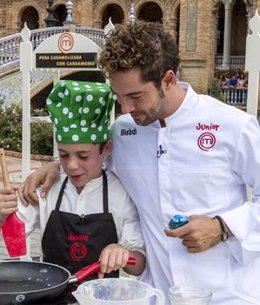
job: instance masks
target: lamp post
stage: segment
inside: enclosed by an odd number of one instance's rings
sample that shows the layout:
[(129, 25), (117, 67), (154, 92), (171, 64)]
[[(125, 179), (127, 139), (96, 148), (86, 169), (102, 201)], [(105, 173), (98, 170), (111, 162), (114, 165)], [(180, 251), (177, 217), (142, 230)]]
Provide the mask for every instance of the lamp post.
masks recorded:
[(66, 0), (66, 4), (67, 16), (65, 21), (64, 24), (68, 25), (73, 23), (72, 16), (73, 4), (73, 0)]
[(46, 17), (45, 21), (47, 27), (52, 27), (56, 26), (58, 21), (54, 16), (53, 0), (48, 0), (48, 6), (47, 10), (48, 14), (47, 19)]

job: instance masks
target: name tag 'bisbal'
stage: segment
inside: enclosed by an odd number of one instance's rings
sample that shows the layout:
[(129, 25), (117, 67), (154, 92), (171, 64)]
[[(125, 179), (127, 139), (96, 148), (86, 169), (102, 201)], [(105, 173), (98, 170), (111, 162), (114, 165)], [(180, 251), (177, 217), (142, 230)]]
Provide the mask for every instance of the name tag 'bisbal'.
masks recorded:
[(125, 136), (136, 135), (137, 133), (137, 132), (136, 128), (132, 129), (128, 128), (130, 129), (121, 129), (121, 133), (120, 134), (121, 136)]

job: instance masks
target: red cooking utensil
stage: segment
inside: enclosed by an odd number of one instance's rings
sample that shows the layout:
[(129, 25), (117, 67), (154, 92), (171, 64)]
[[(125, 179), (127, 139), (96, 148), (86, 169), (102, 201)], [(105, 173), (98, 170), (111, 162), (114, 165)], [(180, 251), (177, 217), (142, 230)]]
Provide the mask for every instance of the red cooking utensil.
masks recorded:
[[(2, 225), (2, 233), (5, 244), (8, 252), (11, 257), (15, 257), (22, 256), (26, 254), (26, 241), (25, 226), (24, 222), (19, 219), (15, 212), (7, 217), (5, 221)], [(6, 160), (5, 157), (4, 149), (0, 149), (1, 164), (3, 180), (4, 186), (10, 187)]]
[[(74, 280), (71, 280), (72, 283), (74, 281), (75, 283), (84, 281), (87, 278), (91, 275), (99, 271), (100, 269), (100, 263), (101, 262), (97, 261), (76, 272), (74, 276)], [(136, 263), (136, 258), (134, 257), (129, 257), (127, 264), (130, 265), (135, 265)]]

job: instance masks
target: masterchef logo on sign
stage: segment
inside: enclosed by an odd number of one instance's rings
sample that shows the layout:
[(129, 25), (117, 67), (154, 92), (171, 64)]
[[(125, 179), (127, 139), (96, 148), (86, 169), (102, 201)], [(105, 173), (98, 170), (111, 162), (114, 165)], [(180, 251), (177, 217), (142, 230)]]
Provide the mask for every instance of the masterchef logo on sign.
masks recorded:
[(73, 36), (69, 33), (64, 33), (59, 37), (58, 42), (58, 47), (60, 51), (60, 52), (65, 53), (69, 52), (73, 47), (74, 45), (74, 40)]

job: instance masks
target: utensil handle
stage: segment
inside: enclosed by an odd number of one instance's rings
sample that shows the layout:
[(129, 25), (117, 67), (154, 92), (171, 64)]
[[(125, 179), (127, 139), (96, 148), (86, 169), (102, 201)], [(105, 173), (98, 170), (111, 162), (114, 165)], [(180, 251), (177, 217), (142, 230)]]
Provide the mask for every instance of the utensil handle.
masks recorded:
[(0, 153), (1, 167), (3, 179), (3, 183), (5, 187), (10, 187), (10, 185), (8, 173), (7, 164), (5, 156), (5, 153), (3, 148), (0, 148)]
[[(75, 273), (75, 274), (69, 282), (72, 283), (79, 282), (79, 283), (83, 281), (90, 276), (100, 270), (100, 263), (101, 262), (97, 261), (81, 269)], [(134, 257), (129, 257), (127, 264), (134, 265), (135, 265), (136, 261), (136, 258)]]

